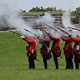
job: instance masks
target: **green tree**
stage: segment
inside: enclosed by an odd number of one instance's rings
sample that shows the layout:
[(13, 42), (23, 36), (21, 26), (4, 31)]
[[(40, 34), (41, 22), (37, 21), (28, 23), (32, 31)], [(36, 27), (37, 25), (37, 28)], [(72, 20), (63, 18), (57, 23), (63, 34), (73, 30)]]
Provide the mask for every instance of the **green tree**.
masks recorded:
[(55, 6), (54, 11), (56, 11), (56, 7)]
[(78, 8), (76, 8), (76, 10), (71, 12), (71, 15), (75, 16), (75, 15), (80, 13), (80, 7)]
[(41, 9), (40, 7), (41, 11), (44, 11), (44, 9), (41, 5)]

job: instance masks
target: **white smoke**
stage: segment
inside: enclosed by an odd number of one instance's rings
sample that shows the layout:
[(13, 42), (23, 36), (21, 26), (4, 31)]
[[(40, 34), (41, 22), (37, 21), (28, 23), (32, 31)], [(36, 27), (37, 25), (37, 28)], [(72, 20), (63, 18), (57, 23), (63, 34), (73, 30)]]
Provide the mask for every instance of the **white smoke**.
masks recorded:
[(44, 16), (42, 16), (38, 19), (36, 19), (36, 23), (39, 24), (43, 24), (41, 25), (47, 24), (51, 24), (49, 25), (53, 24), (53, 23), (55, 20), (55, 18), (50, 14), (46, 12), (45, 14), (44, 12)]
[(53, 30), (44, 24), (48, 24), (50, 26), (54, 27), (55, 17), (54, 17), (49, 13), (45, 12), (43, 16), (40, 16), (37, 20), (36, 18), (36, 22), (38, 25), (42, 25), (43, 28), (48, 28), (46, 29), (50, 32), (54, 32), (54, 30)]
[[(28, 24), (26, 24), (26, 22), (18, 15), (18, 12), (15, 11), (14, 9), (9, 6), (9, 5), (6, 5), (6, 4), (0, 5), (0, 17), (4, 17), (4, 20), (6, 21), (7, 24), (7, 23), (9, 28), (16, 28), (18, 31), (20, 31), (22, 34), (26, 34), (32, 36), (34, 35), (32, 33), (35, 33), (35, 31), (32, 28), (31, 26), (28, 25)], [(6, 23), (4, 21), (2, 21), (2, 19), (0, 19), (0, 25), (2, 24), (3, 25)], [(32, 33), (27, 32), (24, 30), (24, 28), (32, 32)], [(3, 27), (3, 26), (0, 26), (0, 27)], [(5, 27), (7, 27), (5, 26)], [(5, 16), (6, 16), (6, 17)], [(36, 32), (37, 32), (37, 31)]]
[(71, 21), (70, 12), (64, 12), (62, 18), (63, 26), (66, 28), (71, 27), (75, 27), (75, 26), (71, 24)]
[(70, 31), (69, 28), (68, 27), (76, 28), (77, 27), (72, 24), (71, 25), (71, 21), (70, 12), (64, 12), (62, 18), (63, 26), (68, 30), (69, 30), (68, 32), (74, 36), (77, 36), (75, 35), (80, 34), (80, 32), (75, 30)]
[(40, 24), (45, 26), (42, 27), (46, 27), (47, 30), (56, 37), (61, 37), (62, 35), (62, 33), (56, 29), (58, 31), (56, 31), (49, 27), (44, 24), (46, 24), (54, 28), (56, 27), (54, 23), (55, 21), (55, 17), (50, 14), (46, 12), (45, 14), (38, 19), (36, 19), (36, 23), (40, 25)]

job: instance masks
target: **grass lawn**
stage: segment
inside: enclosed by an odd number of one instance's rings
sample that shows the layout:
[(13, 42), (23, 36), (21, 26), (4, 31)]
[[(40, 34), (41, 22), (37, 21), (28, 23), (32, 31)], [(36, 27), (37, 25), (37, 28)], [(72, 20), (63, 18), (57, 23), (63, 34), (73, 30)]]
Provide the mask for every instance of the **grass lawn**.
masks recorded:
[(62, 48), (63, 48), (64, 44), (61, 40), (61, 44), (62, 58), (63, 56), (62, 60), (60, 57), (59, 60), (59, 70), (55, 70), (55, 67), (54, 62), (52, 57), (48, 62), (48, 69), (46, 70), (44, 70), (44, 68), (41, 55), (40, 54), (39, 47), (40, 47), (38, 43), (37, 46), (37, 52), (38, 50), (37, 56), (38, 54), (37, 58), (39, 59), (39, 62), (35, 61), (36, 67), (36, 69), (34, 70), (29, 70), (28, 67), (28, 63), (26, 53), (26, 48), (25, 48), (27, 44), (26, 42), (21, 39), (21, 38), (14, 34), (10, 32), (0, 32), (0, 80), (80, 80), (79, 77), (80, 79), (80, 70), (76, 70), (74, 66), (74, 70), (65, 70), (65, 60)]

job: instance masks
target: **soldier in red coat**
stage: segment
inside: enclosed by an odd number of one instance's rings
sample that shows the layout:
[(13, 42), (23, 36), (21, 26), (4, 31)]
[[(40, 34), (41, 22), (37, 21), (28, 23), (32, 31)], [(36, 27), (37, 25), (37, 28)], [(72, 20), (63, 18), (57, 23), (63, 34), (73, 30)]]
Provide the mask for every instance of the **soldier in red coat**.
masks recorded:
[(80, 36), (77, 36), (77, 38), (75, 38), (70, 35), (68, 36), (70, 37), (72, 41), (74, 41), (75, 44), (73, 50), (74, 48), (74, 58), (76, 69), (79, 69), (80, 57)]
[(22, 40), (24, 40), (30, 45), (26, 47), (27, 51), (27, 53), (29, 64), (29, 69), (32, 69), (30, 68), (35, 69), (35, 64), (34, 60), (36, 59), (36, 52), (37, 54), (36, 49), (36, 40), (33, 38), (29, 39), (26, 37), (22, 36), (20, 37), (24, 39)]
[(73, 46), (73, 42), (68, 36), (64, 36), (63, 35), (62, 40), (65, 41), (64, 51), (66, 63), (66, 69), (73, 69), (73, 65), (72, 58), (73, 54), (72, 53), (73, 49), (72, 44)]
[(60, 37), (56, 37), (50, 33), (48, 32), (47, 31), (48, 36), (53, 42), (52, 46), (51, 51), (53, 54), (53, 56), (56, 68), (57, 70), (59, 68), (58, 63), (58, 58), (61, 54), (60, 47), (59, 43), (60, 45), (60, 40), (61, 38)]
[(39, 36), (37, 37), (39, 41), (40, 44), (42, 44), (41, 52), (43, 59), (43, 61), (45, 69), (47, 69), (47, 59), (48, 61), (51, 57), (51, 53), (50, 55), (48, 48), (49, 50), (50, 44), (50, 39), (45, 35), (44, 34), (44, 38), (42, 38)]

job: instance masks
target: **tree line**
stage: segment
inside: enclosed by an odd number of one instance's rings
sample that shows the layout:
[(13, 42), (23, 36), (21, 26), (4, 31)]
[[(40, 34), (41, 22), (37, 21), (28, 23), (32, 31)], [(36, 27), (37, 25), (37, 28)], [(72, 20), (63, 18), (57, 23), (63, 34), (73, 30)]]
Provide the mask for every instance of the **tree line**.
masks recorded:
[(77, 16), (75, 15), (80, 14), (80, 7), (76, 8), (76, 10), (72, 11), (71, 14), (73, 16)]
[[(56, 9), (56, 7), (52, 8), (54, 7), (48, 7), (46, 8), (40, 7), (36, 6), (38, 7), (34, 7), (28, 11), (31, 12), (54, 12), (52, 11), (57, 12), (63, 12), (63, 10), (61, 9)], [(26, 10), (24, 10), (20, 9), (20, 12), (22, 12), (26, 13)]]
[[(38, 7), (34, 7), (28, 11), (31, 12), (42, 12), (53, 11), (53, 8), (52, 7), (42, 8), (44, 7), (40, 7), (36, 6)], [(55, 9), (56, 11), (56, 8)]]

